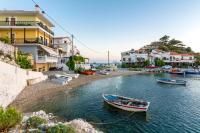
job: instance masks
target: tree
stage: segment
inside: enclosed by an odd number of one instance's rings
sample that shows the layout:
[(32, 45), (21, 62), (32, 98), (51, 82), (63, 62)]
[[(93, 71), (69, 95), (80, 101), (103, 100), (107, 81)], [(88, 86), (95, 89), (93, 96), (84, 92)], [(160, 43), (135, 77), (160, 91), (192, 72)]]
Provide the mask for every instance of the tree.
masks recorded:
[(169, 40), (170, 36), (165, 35), (158, 40), (164, 44), (167, 44)]
[(75, 70), (75, 62), (72, 56), (68, 59), (70, 60), (65, 64), (69, 67), (69, 70), (73, 70), (71, 71)]
[(165, 65), (165, 62), (164, 61), (160, 59), (156, 59), (155, 62), (155, 66), (157, 66), (161, 67)]
[(150, 61), (149, 60), (145, 60), (147, 61), (144, 61), (144, 66), (149, 66), (150, 65)]
[(192, 51), (191, 47), (187, 47), (185, 50), (189, 53), (193, 52)]

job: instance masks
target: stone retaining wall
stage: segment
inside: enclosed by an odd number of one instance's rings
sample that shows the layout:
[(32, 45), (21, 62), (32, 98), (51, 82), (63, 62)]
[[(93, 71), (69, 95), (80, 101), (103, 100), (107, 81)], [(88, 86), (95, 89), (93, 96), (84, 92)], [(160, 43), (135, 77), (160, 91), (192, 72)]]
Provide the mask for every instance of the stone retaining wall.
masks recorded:
[(6, 44), (0, 41), (0, 50), (4, 52), (4, 54), (8, 54), (14, 57), (15, 47), (9, 44)]

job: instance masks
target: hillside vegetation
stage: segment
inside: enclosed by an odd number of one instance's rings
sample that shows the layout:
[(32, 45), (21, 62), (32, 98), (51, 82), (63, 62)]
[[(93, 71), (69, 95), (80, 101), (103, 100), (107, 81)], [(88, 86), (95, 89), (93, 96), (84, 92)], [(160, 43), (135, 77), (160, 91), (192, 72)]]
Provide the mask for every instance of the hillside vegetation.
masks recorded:
[(157, 41), (152, 42), (148, 45), (144, 46), (144, 48), (148, 51), (146, 52), (151, 52), (152, 49), (159, 49), (167, 52), (172, 51), (170, 52), (185, 53), (194, 53), (191, 48), (192, 47), (189, 47), (184, 44), (183, 43), (182, 41), (175, 39), (171, 39), (169, 38), (171, 37), (166, 35), (162, 37)]

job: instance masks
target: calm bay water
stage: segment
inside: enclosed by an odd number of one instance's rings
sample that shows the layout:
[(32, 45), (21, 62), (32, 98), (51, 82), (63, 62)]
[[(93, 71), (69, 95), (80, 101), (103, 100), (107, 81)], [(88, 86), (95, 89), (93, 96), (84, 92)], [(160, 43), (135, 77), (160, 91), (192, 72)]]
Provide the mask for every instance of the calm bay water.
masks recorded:
[[(188, 86), (181, 86), (161, 84), (156, 83), (155, 79), (161, 77), (169, 77), (172, 75), (164, 74), (159, 75), (138, 75), (130, 76), (118, 77), (96, 81), (92, 83), (78, 88), (73, 90), (64, 91), (53, 94), (53, 95), (44, 97), (27, 108), (26, 112), (33, 111), (44, 110), (49, 113), (50, 112), (67, 120), (71, 120), (77, 118), (82, 118), (90, 122), (99, 123), (107, 123), (109, 124), (97, 125), (94, 126), (105, 132), (110, 133), (139, 133), (143, 132), (160, 133), (183, 133), (187, 132), (189, 133), (193, 132), (195, 133), (200, 132), (200, 80), (194, 80), (189, 78), (185, 78), (188, 82)], [(130, 113), (119, 110), (111, 107), (104, 103), (102, 97), (102, 93), (116, 93), (117, 90), (118, 94), (130, 97), (147, 100), (147, 101), (151, 102), (148, 113)], [(183, 78), (181, 77), (173, 77), (176, 78)]]

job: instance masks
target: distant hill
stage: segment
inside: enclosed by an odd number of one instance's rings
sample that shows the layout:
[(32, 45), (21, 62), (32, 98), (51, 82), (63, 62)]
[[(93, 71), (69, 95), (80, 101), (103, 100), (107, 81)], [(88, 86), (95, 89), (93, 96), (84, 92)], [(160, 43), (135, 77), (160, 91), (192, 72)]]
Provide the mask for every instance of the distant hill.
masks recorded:
[(166, 35), (162, 37), (157, 41), (151, 42), (150, 44), (143, 47), (142, 49), (146, 49), (144, 50), (149, 53), (150, 52), (154, 49), (157, 49), (168, 52), (171, 51), (171, 52), (184, 53), (194, 53), (192, 49), (184, 44), (183, 43), (182, 41), (174, 39), (170, 39), (170, 37)]

